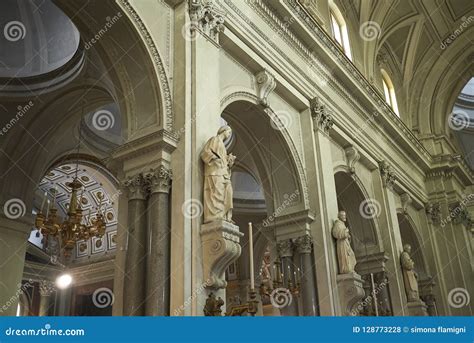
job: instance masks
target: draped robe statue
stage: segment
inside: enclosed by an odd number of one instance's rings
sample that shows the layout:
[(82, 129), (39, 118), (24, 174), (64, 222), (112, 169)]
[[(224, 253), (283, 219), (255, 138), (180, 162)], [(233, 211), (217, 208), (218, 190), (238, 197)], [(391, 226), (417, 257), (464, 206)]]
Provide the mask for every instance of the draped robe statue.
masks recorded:
[(411, 246), (408, 244), (406, 244), (402, 253), (400, 257), (404, 281), (405, 289), (408, 301), (419, 301), (418, 279), (418, 275), (414, 270), (414, 262), (410, 256), (411, 250)]
[(337, 253), (339, 268), (339, 274), (353, 273), (356, 264), (356, 260), (355, 255), (350, 244), (350, 234), (348, 229), (345, 223), (346, 219), (346, 215), (345, 211), (340, 211), (332, 229), (332, 233), (333, 237), (337, 240)]
[(233, 193), (231, 181), (231, 169), (235, 160), (235, 156), (227, 153), (224, 141), (231, 136), (233, 130), (228, 126), (223, 126), (218, 131), (217, 135), (209, 139), (205, 145), (201, 154), (201, 158), (204, 163), (204, 223), (207, 223), (218, 220), (224, 220), (233, 223), (232, 219), (233, 199)]

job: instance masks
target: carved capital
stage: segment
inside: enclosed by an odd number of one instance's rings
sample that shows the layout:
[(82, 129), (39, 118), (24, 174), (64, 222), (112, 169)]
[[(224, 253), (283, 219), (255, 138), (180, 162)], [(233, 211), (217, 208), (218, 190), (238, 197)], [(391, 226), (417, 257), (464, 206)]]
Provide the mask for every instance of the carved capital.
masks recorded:
[(427, 215), (428, 219), (428, 221), (432, 224), (439, 224), (441, 221), (441, 213), (440, 204), (438, 203), (428, 203), (425, 208), (425, 211)]
[(271, 92), (276, 88), (276, 82), (274, 77), (271, 73), (266, 70), (264, 70), (255, 75), (256, 81), (257, 90), (257, 94), (259, 101), (263, 106), (267, 107), (269, 106), (268, 101), (268, 97)]
[(190, 12), (190, 16), (192, 23), (191, 30), (198, 30), (218, 44), (219, 44), (219, 33), (224, 31), (225, 13), (214, 5), (211, 0), (190, 0), (190, 4), (189, 6)]
[(241, 254), (240, 237), (243, 236), (238, 227), (226, 221), (215, 221), (201, 225), (201, 233), (203, 257), (203, 274), (206, 279), (206, 287), (217, 289), (226, 287), (227, 283), (225, 279), (225, 272), (229, 265), (233, 263)]
[(313, 120), (315, 128), (319, 128), (324, 132), (328, 132), (332, 128), (333, 124), (332, 116), (329, 109), (322, 102), (317, 96), (316, 98), (312, 99), (310, 105), (311, 109), (311, 113)]
[(469, 229), (471, 228), (472, 224), (472, 219), (470, 215), (465, 207), (464, 203), (460, 202), (454, 202), (456, 203), (452, 203), (449, 207), (449, 214), (447, 218), (447, 222), (451, 221), (455, 224), (460, 224), (464, 225)]
[(55, 283), (51, 281), (47, 280), (41, 280), (39, 283), (39, 287), (40, 295), (44, 297), (49, 297), (56, 290)]
[(146, 173), (144, 175), (145, 182), (148, 189), (151, 194), (156, 193), (168, 193), (171, 185), (172, 175), (172, 171), (164, 166), (160, 166), (159, 168), (153, 169)]
[(129, 178), (123, 183), (124, 188), (126, 188), (128, 192), (128, 196), (129, 200), (144, 200), (146, 197), (146, 186), (145, 181), (142, 174), (141, 173)]
[(293, 244), (291, 240), (289, 239), (283, 241), (277, 242), (277, 247), (278, 253), (281, 258), (285, 257), (289, 257), (293, 256)]
[(347, 164), (351, 173), (354, 174), (355, 174), (355, 166), (358, 161), (359, 161), (360, 157), (360, 155), (358, 151), (355, 147), (351, 146), (350, 146), (345, 149), (345, 153), (347, 162)]
[(379, 52), (376, 57), (376, 61), (378, 65), (379, 66), (381, 67), (387, 64), (388, 64), (388, 58), (386, 53), (384, 52)]
[(310, 254), (312, 251), (312, 237), (308, 234), (307, 234), (297, 238), (295, 241), (295, 245), (298, 252), (302, 254)]
[(392, 188), (396, 180), (396, 177), (389, 164), (385, 161), (381, 161), (380, 163), (379, 161), (379, 169), (383, 184), (383, 186), (388, 188)]

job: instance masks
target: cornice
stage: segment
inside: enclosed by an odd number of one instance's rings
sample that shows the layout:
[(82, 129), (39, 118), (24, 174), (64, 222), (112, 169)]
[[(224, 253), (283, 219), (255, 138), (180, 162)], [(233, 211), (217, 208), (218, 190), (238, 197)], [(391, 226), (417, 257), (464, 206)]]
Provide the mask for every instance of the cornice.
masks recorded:
[(147, 153), (153, 151), (163, 150), (171, 154), (176, 148), (179, 140), (176, 135), (164, 129), (158, 131), (128, 142), (114, 150), (112, 154), (112, 159), (118, 161), (125, 161)]

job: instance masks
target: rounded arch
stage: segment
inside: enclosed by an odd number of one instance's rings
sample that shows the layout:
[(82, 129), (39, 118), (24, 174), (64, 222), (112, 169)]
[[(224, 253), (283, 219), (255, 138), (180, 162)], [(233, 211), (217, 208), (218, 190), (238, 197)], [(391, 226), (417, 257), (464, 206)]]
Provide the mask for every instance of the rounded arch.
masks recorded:
[(298, 210), (307, 209), (308, 203), (306, 178), (300, 157), (287, 129), (282, 125), (278, 114), (270, 108), (265, 108), (260, 105), (255, 94), (243, 90), (226, 94), (221, 101), (222, 116), (246, 144), (250, 144), (249, 155), (255, 163), (256, 169), (266, 197), (267, 209), (272, 212), (281, 205), (289, 194), (297, 193), (298, 201)]
[[(353, 238), (352, 242), (355, 254), (363, 261), (363, 257), (375, 253), (382, 251), (382, 246), (380, 242), (380, 236), (377, 231), (376, 218), (379, 212), (378, 203), (369, 197), (366, 191), (358, 177), (345, 171), (340, 165), (334, 175), (339, 210), (346, 210), (347, 218), (347, 224), (351, 232)], [(366, 209), (372, 207), (372, 212)]]

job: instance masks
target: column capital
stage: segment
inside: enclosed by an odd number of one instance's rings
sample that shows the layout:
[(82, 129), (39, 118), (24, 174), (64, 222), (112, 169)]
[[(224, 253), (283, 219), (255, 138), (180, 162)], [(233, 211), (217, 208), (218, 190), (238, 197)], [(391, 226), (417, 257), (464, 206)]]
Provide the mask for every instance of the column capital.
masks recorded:
[(310, 101), (311, 116), (312, 116), (315, 128), (320, 128), (324, 132), (328, 132), (331, 128), (332, 130), (333, 122), (332, 116), (330, 111), (320, 98), (316, 97)]
[(145, 179), (144, 181), (143, 174), (139, 173), (135, 175), (134, 176), (128, 177), (128, 179), (123, 182), (123, 186), (127, 189), (128, 193), (129, 200), (145, 200), (146, 196)]
[(219, 33), (224, 31), (225, 13), (214, 4), (212, 0), (189, 0), (189, 9), (192, 25), (189, 29), (193, 30), (197, 30), (211, 39), (216, 43), (219, 44)]
[(289, 257), (293, 256), (293, 244), (290, 238), (279, 242), (277, 242), (277, 248), (279, 256), (283, 258), (284, 257)]
[(148, 189), (151, 194), (156, 193), (169, 193), (169, 191), (171, 184), (172, 177), (172, 173), (171, 169), (169, 169), (163, 166), (159, 166), (158, 168), (152, 169), (148, 172), (144, 174), (145, 183)]
[(39, 287), (40, 295), (42, 296), (49, 297), (56, 289), (55, 283), (53, 281), (45, 280), (41, 280), (39, 283)]
[(302, 254), (310, 254), (312, 250), (312, 238), (309, 234), (305, 234), (305, 235), (298, 237), (295, 241), (295, 245), (296, 247), (298, 252)]
[(391, 167), (386, 161), (383, 160), (379, 162), (379, 169), (383, 184), (384, 187), (388, 188), (392, 188), (396, 180), (396, 177)]

